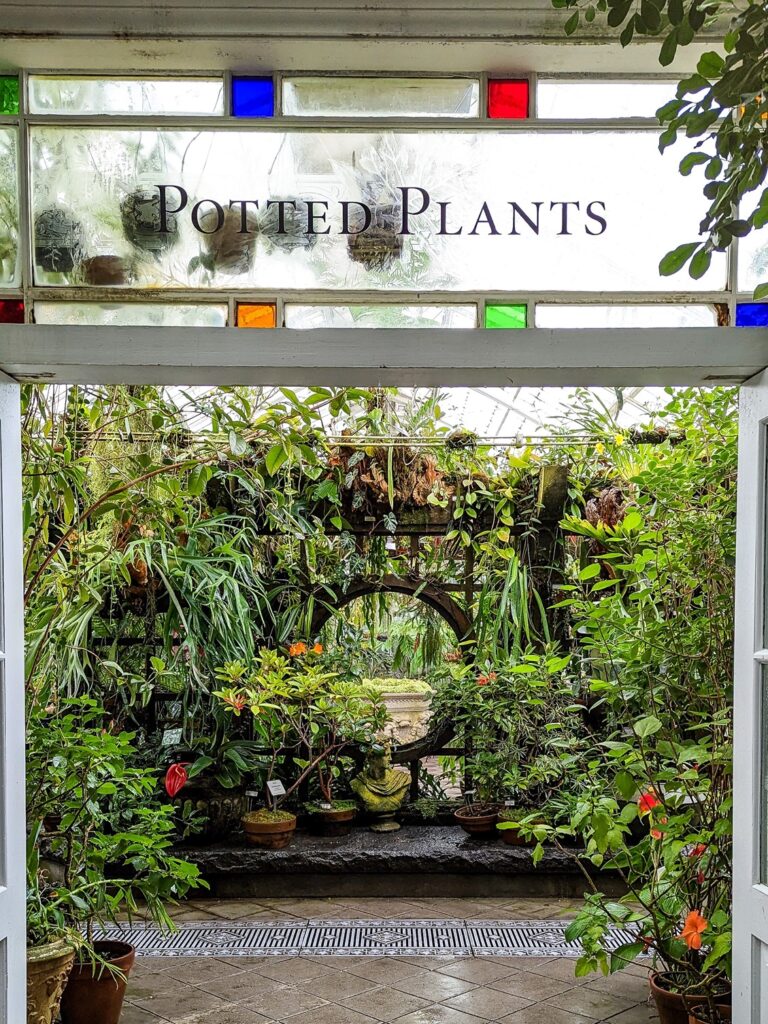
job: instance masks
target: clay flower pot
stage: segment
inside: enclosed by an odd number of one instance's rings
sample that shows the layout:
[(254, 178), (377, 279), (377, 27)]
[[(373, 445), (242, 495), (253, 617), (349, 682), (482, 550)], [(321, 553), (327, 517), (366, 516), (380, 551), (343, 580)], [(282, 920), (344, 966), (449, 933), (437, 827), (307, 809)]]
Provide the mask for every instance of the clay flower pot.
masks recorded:
[(326, 837), (335, 837), (347, 835), (351, 832), (354, 820), (357, 815), (357, 807), (347, 802), (343, 802), (338, 806), (333, 805), (326, 807), (319, 804), (307, 805), (306, 809), (309, 815), (312, 830)]
[(27, 950), (27, 1024), (51, 1024), (57, 1018), (62, 995), (74, 961), (75, 951), (64, 938), (41, 946), (32, 947)]
[(480, 836), (490, 838), (497, 838), (496, 826), (498, 819), (499, 807), (495, 805), (485, 805), (473, 804), (459, 808), (454, 813), (454, 818), (464, 831), (473, 836)]
[(272, 812), (263, 809), (246, 813), (241, 819), (247, 844), (266, 849), (281, 849), (289, 845), (295, 832), (297, 820), (295, 815), (285, 812)]
[(121, 286), (129, 284), (131, 279), (131, 267), (129, 262), (117, 255), (98, 255), (81, 260), (78, 268), (82, 276), (84, 284), (96, 286)]
[[(510, 827), (500, 828), (499, 826), (503, 824), (529, 817), (534, 812), (522, 809), (520, 810), (511, 812), (507, 810), (500, 812), (497, 829), (500, 833), (505, 844), (510, 845), (532, 847), (536, 845), (536, 840), (533, 838), (526, 839), (521, 836), (520, 831), (517, 827)], [(541, 821), (543, 824), (543, 817)]]
[[(663, 973), (650, 973), (649, 978), (649, 986), (658, 1012), (660, 1024), (689, 1024), (689, 1012), (695, 1012), (697, 1007), (706, 1004), (707, 1000), (705, 996), (689, 994), (684, 997), (671, 989), (669, 976)], [(720, 1015), (726, 1019), (730, 1019), (730, 994), (723, 993), (722, 1003), (718, 1002), (716, 1006)]]
[(127, 984), (126, 980), (135, 960), (135, 948), (127, 943), (115, 941), (101, 941), (94, 944), (96, 953), (122, 972), (122, 978), (99, 964), (93, 965), (90, 961), (74, 964), (61, 1001), (61, 1024), (119, 1024)]

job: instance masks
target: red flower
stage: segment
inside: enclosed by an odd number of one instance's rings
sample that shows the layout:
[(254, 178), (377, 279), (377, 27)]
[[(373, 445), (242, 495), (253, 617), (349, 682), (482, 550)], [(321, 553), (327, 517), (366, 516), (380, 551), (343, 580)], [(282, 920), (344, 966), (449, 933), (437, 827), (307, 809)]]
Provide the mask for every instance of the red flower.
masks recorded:
[(176, 763), (171, 765), (168, 769), (165, 776), (165, 788), (168, 795), (173, 799), (188, 781), (188, 774), (186, 770), (189, 763)]
[(651, 789), (642, 794), (638, 800), (638, 810), (641, 817), (651, 812), (657, 807), (661, 805), (661, 801), (657, 797), (655, 790)]
[(497, 673), (495, 672), (490, 672), (487, 678), (491, 681), (495, 681), (497, 678)]
[(242, 711), (247, 705), (247, 698), (241, 694), (234, 694), (234, 695), (221, 696), (222, 701), (233, 708), (238, 713)]
[(707, 848), (706, 844), (699, 843), (690, 850), (689, 855), (688, 853), (689, 858), (697, 858), (702, 856)]
[(489, 681), (488, 676), (484, 675), (478, 675), (476, 682), (478, 686), (486, 686)]
[(689, 949), (700, 950), (702, 943), (701, 936), (708, 926), (709, 922), (702, 916), (698, 910), (692, 910), (686, 917), (682, 931), (678, 938), (682, 938), (686, 943)]

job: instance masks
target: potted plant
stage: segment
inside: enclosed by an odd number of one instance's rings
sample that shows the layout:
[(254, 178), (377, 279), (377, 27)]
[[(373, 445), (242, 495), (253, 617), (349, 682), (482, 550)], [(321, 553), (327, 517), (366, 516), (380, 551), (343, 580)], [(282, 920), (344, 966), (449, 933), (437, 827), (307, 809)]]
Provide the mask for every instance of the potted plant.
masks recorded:
[[(240, 662), (229, 663), (217, 671), (217, 677), (230, 685), (214, 693), (221, 703), (236, 716), (250, 709), (256, 738), (270, 753), (265, 782), (269, 798), (267, 807), (246, 814), (243, 819), (247, 840), (252, 844), (275, 848), (289, 843), (296, 826), (296, 816), (280, 808), (308, 778), (316, 776), (323, 806), (318, 806), (318, 815), (332, 826), (346, 824), (353, 816), (349, 807), (334, 807), (333, 788), (343, 753), (351, 744), (368, 738), (384, 720), (381, 705), (355, 685), (340, 680), (336, 674), (324, 670), (316, 658), (323, 651), (319, 643), (310, 648), (304, 641), (290, 644), (287, 656), (264, 648), (249, 669)], [(272, 792), (278, 767), (293, 776), (280, 793)]]
[[(34, 710), (29, 719), (29, 735), (36, 756), (30, 760), (28, 801), (33, 823), (30, 834), (32, 847), (43, 851), (57, 876), (55, 884), (37, 888), (42, 915), (82, 938), (61, 999), (61, 1024), (117, 1024), (135, 951), (128, 942), (106, 942), (97, 938), (96, 928), (119, 920), (121, 912), (135, 913), (141, 900), (148, 915), (165, 928), (173, 927), (165, 906), (201, 883), (198, 868), (173, 856), (171, 849), (174, 832), (171, 806), (152, 804), (157, 781), (152, 772), (135, 766), (134, 734), (117, 731), (96, 702), (84, 698), (62, 702), (58, 709)], [(43, 830), (39, 822), (53, 820), (52, 831)]]

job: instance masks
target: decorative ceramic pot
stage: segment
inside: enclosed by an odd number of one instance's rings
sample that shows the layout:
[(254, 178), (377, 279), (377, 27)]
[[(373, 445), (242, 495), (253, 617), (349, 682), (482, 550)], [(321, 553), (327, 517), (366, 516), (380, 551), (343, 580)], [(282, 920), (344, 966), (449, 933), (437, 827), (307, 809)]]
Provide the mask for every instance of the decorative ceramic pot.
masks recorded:
[[(663, 973), (650, 973), (649, 978), (650, 989), (657, 1009), (660, 1024), (689, 1024), (689, 1011), (695, 1011), (696, 1007), (706, 1003), (706, 996), (689, 995), (683, 996), (669, 988), (669, 976)], [(724, 994), (722, 1003), (715, 1004), (722, 1017), (727, 1013), (729, 1020), (730, 1014), (730, 994)]]
[(27, 952), (27, 1024), (51, 1024), (57, 1018), (62, 995), (75, 957), (75, 951), (64, 938), (51, 943), (29, 948)]
[(127, 943), (115, 941), (101, 941), (94, 944), (96, 953), (123, 974), (118, 976), (102, 965), (88, 962), (74, 964), (61, 1001), (61, 1024), (119, 1024), (127, 983), (127, 979), (135, 959), (135, 948)]
[(483, 805), (473, 804), (458, 809), (454, 813), (454, 818), (464, 831), (473, 836), (480, 836), (490, 838), (497, 838), (496, 826), (498, 819), (499, 807), (495, 805)]
[(234, 789), (225, 789), (213, 783), (195, 779), (184, 786), (173, 803), (181, 808), (188, 804), (188, 810), (193, 810), (202, 816), (205, 820), (201, 830), (195, 833), (192, 839), (193, 843), (209, 842), (214, 840), (230, 838), (237, 833), (242, 819), (247, 810), (248, 799), (241, 791)]
[(277, 820), (268, 817), (262, 812), (256, 811), (247, 813), (241, 818), (247, 844), (266, 849), (276, 850), (288, 846), (292, 839), (296, 828), (297, 820), (295, 815), (287, 813)]
[(384, 730), (395, 744), (409, 743), (423, 737), (427, 732), (430, 716), (430, 694), (420, 693), (393, 693), (381, 692), (380, 697), (391, 720)]

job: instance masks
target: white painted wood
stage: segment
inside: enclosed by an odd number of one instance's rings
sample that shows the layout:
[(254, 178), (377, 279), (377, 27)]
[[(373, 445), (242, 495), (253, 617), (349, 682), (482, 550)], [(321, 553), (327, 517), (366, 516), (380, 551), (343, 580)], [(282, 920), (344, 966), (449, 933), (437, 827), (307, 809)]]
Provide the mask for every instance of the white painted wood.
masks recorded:
[(23, 618), (23, 587), (21, 509), (21, 453), (19, 387), (15, 384), (0, 384), (0, 1022), (11, 1024), (26, 1021), (25, 787), (24, 782), (25, 748)]
[(734, 734), (734, 895), (733, 1002), (734, 1024), (764, 1024), (768, 1017), (768, 887), (760, 883), (760, 832), (768, 827), (762, 778), (767, 770), (761, 751), (765, 745), (765, 732), (768, 726), (761, 713), (762, 675), (766, 659), (763, 625), (765, 594), (765, 563), (767, 544), (766, 495), (768, 491), (768, 371), (745, 384), (740, 393), (737, 541)]
[(15, 379), (73, 383), (360, 385), (389, 384), (403, 386), (647, 385), (736, 383), (748, 379), (768, 365), (768, 330), (741, 328), (610, 329), (604, 330), (557, 329), (501, 330), (454, 329), (256, 330), (227, 328), (75, 327), (7, 324), (0, 333), (0, 370)]

